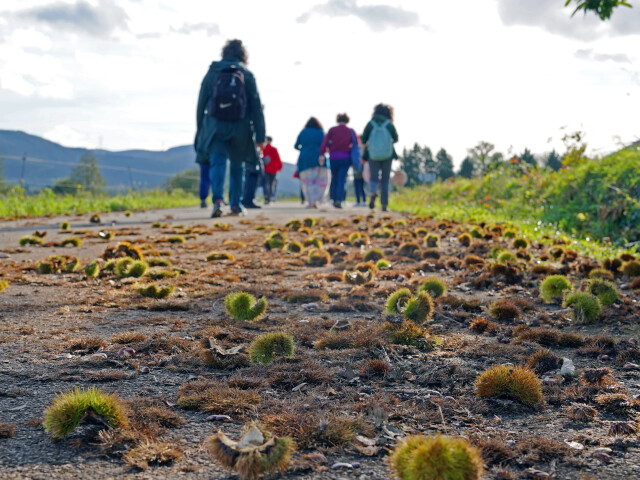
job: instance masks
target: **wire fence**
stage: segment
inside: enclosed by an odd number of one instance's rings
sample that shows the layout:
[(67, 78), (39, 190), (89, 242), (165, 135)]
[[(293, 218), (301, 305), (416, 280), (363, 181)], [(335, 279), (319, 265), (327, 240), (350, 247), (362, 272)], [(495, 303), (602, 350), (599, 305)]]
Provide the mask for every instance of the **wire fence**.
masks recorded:
[[(26, 180), (26, 168), (28, 163), (46, 164), (75, 167), (79, 166), (78, 162), (71, 162), (47, 159), (43, 159), (26, 155), (20, 156), (0, 154), (0, 161), (5, 160), (17, 161), (22, 162), (20, 177), (12, 177), (4, 178), (6, 183), (12, 185), (19, 185), (25, 188), (30, 187), (51, 188), (61, 178), (40, 178), (39, 181), (28, 181), (28, 186)], [(133, 179), (133, 174), (151, 175), (168, 179), (180, 173), (168, 173), (130, 167), (102, 165), (97, 165), (100, 170), (127, 172), (129, 177), (129, 188), (135, 189), (135, 183)], [(60, 184), (55, 185), (55, 188), (62, 189), (77, 190), (77, 186)], [(201, 177), (191, 175), (183, 174), (180, 178), (188, 180), (193, 180), (198, 181)], [(90, 189), (94, 185), (87, 185)]]

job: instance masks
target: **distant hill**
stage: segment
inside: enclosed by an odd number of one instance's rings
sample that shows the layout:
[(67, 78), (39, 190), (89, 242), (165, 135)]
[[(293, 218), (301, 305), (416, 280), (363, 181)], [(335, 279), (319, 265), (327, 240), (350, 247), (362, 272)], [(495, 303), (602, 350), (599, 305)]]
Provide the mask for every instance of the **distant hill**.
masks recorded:
[[(7, 184), (16, 184), (20, 181), (22, 169), (22, 160), (3, 158), (1, 156), (18, 157), (27, 156), (24, 174), (25, 185), (31, 189), (38, 189), (53, 185), (56, 180), (68, 177), (73, 166), (88, 149), (66, 147), (37, 136), (18, 131), (0, 130), (0, 161), (3, 167), (3, 176)], [(135, 188), (146, 189), (159, 187), (171, 176), (184, 170), (196, 168), (194, 151), (191, 145), (173, 147), (165, 151), (131, 150), (115, 152), (101, 149), (90, 150), (97, 160), (104, 178), (111, 190), (124, 190), (131, 187), (131, 181)], [(293, 165), (285, 163), (283, 171), (279, 176), (279, 193), (295, 194), (299, 191), (298, 181), (292, 178), (295, 169)]]

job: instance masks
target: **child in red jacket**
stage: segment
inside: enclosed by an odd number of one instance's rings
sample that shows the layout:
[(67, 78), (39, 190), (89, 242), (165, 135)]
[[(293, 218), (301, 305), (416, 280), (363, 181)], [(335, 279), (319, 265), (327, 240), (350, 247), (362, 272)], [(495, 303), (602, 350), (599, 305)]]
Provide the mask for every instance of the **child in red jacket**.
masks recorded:
[(272, 146), (272, 137), (268, 136), (266, 138), (266, 144), (263, 150), (263, 154), (265, 166), (264, 190), (265, 204), (269, 204), (273, 200), (276, 181), (276, 176), (283, 166), (277, 149)]

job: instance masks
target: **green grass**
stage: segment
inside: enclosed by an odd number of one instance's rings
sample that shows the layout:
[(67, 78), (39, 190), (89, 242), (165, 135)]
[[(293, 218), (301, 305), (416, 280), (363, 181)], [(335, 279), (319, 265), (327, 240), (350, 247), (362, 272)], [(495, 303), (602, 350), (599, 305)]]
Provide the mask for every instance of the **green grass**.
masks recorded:
[(473, 223), (485, 222), (489, 224), (504, 223), (509, 227), (514, 227), (525, 237), (545, 242), (551, 238), (564, 237), (571, 241), (571, 247), (596, 258), (611, 256), (624, 249), (635, 251), (640, 240), (640, 148), (630, 148), (600, 159), (588, 160), (556, 172), (539, 169), (523, 173), (509, 166), (490, 173), (483, 178), (455, 180), (404, 190), (391, 196), (391, 209), (442, 219)]
[(57, 195), (47, 188), (34, 195), (27, 195), (21, 187), (14, 187), (0, 196), (0, 219), (10, 219), (42, 216), (122, 211), (195, 206), (199, 204), (199, 200), (197, 196), (175, 189), (171, 194), (160, 190), (151, 190), (140, 192), (130, 192), (126, 194), (111, 196), (93, 196), (89, 194), (67, 195)]

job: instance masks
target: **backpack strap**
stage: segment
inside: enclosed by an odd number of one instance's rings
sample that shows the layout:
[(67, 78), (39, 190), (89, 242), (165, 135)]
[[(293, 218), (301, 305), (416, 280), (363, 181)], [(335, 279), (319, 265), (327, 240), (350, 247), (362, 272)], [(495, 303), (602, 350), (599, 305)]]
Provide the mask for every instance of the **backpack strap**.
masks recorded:
[(381, 125), (380, 123), (380, 127), (386, 127), (390, 124), (390, 120), (389, 119), (385, 119), (385, 120)]

